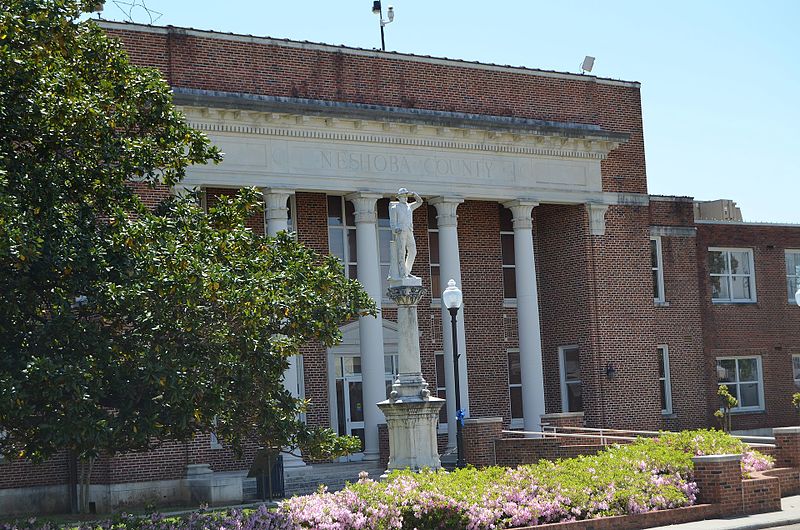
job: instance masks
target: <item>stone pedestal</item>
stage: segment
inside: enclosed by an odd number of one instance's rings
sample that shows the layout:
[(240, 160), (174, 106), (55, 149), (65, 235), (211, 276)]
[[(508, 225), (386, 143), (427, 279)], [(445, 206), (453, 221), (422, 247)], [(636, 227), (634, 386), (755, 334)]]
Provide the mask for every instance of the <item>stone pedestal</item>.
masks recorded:
[(377, 404), (386, 418), (389, 437), (389, 454), (388, 471), (409, 468), (417, 472), (424, 468), (437, 469), (441, 467), (437, 443), (437, 431), (439, 412), (445, 401), (431, 396), (427, 383), (422, 376), (419, 345), (419, 330), (417, 318), (417, 304), (424, 293), (420, 278), (410, 277), (399, 280), (390, 280), (389, 297), (396, 302), (398, 309), (398, 375), (393, 385), (390, 398)]

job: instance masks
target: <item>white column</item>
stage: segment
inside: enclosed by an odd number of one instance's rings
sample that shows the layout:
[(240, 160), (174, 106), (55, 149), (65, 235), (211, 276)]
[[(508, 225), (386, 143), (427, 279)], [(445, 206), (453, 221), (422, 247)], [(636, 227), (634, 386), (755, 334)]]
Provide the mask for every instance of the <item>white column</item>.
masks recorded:
[[(266, 234), (273, 237), (281, 231), (288, 231), (288, 210), (287, 203), (294, 190), (270, 188), (263, 190), (265, 205)], [(302, 398), (302, 389), (303, 375), (300, 366), (300, 355), (289, 357), (289, 366), (284, 374), (284, 387), (296, 398)], [(288, 454), (284, 454), (284, 467), (289, 468), (301, 467), (306, 465), (301, 458)], [(294, 453), (300, 454), (300, 450), (295, 448)]]
[[(454, 279), (458, 287), (463, 289), (461, 273), (457, 225), (457, 207), (464, 199), (452, 197), (437, 197), (428, 201), (437, 209), (437, 223), (439, 236), (440, 283), (443, 288), (450, 279)], [(447, 418), (448, 416), (448, 448), (456, 447), (456, 422), (454, 370), (452, 358), (453, 352), (451, 318), (449, 313), (442, 303), (442, 333), (444, 354)], [(461, 354), (459, 360), (460, 392), (461, 407), (469, 413), (469, 398), (467, 374), (467, 349), (465, 329), (465, 309), (463, 305), (457, 316), (458, 349)], [(432, 297), (440, 298), (442, 293), (432, 293)]]
[(376, 403), (386, 400), (384, 351), (381, 310), (382, 290), (378, 245), (376, 203), (382, 194), (358, 192), (345, 196), (354, 203), (357, 247), (358, 280), (375, 303), (379, 312), (376, 317), (364, 316), (359, 318), (359, 336), (360, 342), (365, 431), (365, 446), (364, 459), (369, 460), (379, 460), (378, 424), (386, 422), (383, 415)]
[(532, 231), (532, 209), (539, 204), (531, 201), (514, 200), (503, 204), (512, 211), (514, 234), (517, 304), (518, 331), (523, 400), (524, 427), (526, 431), (541, 431), (541, 417), (545, 412), (543, 368), (540, 323)]
[(266, 233), (271, 236), (275, 236), (279, 231), (288, 231), (288, 199), (294, 194), (294, 190), (275, 188), (265, 188), (263, 192), (265, 203), (265, 211)]

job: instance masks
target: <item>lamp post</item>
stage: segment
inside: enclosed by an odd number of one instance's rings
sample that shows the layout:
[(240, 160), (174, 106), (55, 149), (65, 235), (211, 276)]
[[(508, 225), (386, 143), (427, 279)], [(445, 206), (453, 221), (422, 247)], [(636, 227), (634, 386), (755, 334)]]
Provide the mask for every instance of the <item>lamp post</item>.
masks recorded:
[(460, 395), (460, 383), (458, 343), (457, 320), (457, 314), (462, 304), (462, 292), (456, 285), (454, 279), (448, 280), (448, 286), (442, 294), (442, 300), (451, 315), (452, 345), (453, 352), (455, 399), (456, 417), (456, 428), (457, 456), (456, 467), (461, 468), (465, 467), (463, 438), (463, 411), (461, 410)]
[(382, 6), (380, 0), (375, 0), (373, 3), (372, 11), (375, 15), (379, 16), (380, 27), (381, 33), (381, 47), (382, 51), (385, 51), (385, 47), (384, 28), (389, 23), (393, 22), (394, 18), (394, 9), (392, 5), (388, 6), (387, 19), (383, 19), (382, 12)]

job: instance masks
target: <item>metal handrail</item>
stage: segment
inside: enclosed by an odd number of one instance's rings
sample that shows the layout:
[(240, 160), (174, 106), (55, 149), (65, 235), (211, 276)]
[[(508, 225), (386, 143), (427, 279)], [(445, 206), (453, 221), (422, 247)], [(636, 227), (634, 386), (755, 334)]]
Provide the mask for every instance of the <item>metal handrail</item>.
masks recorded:
[(560, 437), (583, 438), (591, 438), (605, 440), (605, 439), (612, 440), (636, 441), (636, 438), (631, 437), (608, 435), (580, 434), (558, 433), (557, 432), (531, 431), (503, 430), (502, 434), (533, 435), (541, 436), (543, 438), (552, 437), (550, 438)]
[[(602, 433), (607, 432), (627, 433), (651, 435), (657, 435), (663, 432), (676, 432), (674, 431), (648, 431), (628, 429), (596, 428), (565, 426), (549, 426), (555, 433), (559, 430), (576, 430)], [(734, 437), (743, 440), (759, 440), (764, 442), (768, 445), (776, 440), (774, 437), (749, 435), (744, 435), (730, 434)]]

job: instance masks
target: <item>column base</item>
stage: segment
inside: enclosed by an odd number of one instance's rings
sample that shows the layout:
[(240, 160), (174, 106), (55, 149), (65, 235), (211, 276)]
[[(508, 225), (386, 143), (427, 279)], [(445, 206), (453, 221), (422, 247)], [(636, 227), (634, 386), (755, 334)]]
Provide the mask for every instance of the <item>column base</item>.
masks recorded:
[(441, 463), (438, 452), (437, 433), (439, 410), (444, 404), (444, 400), (437, 398), (424, 399), (417, 397), (409, 397), (405, 399), (386, 400), (377, 404), (386, 417), (389, 437), (389, 459), (387, 471), (407, 469), (418, 471), (425, 469), (437, 470), (441, 468)]

